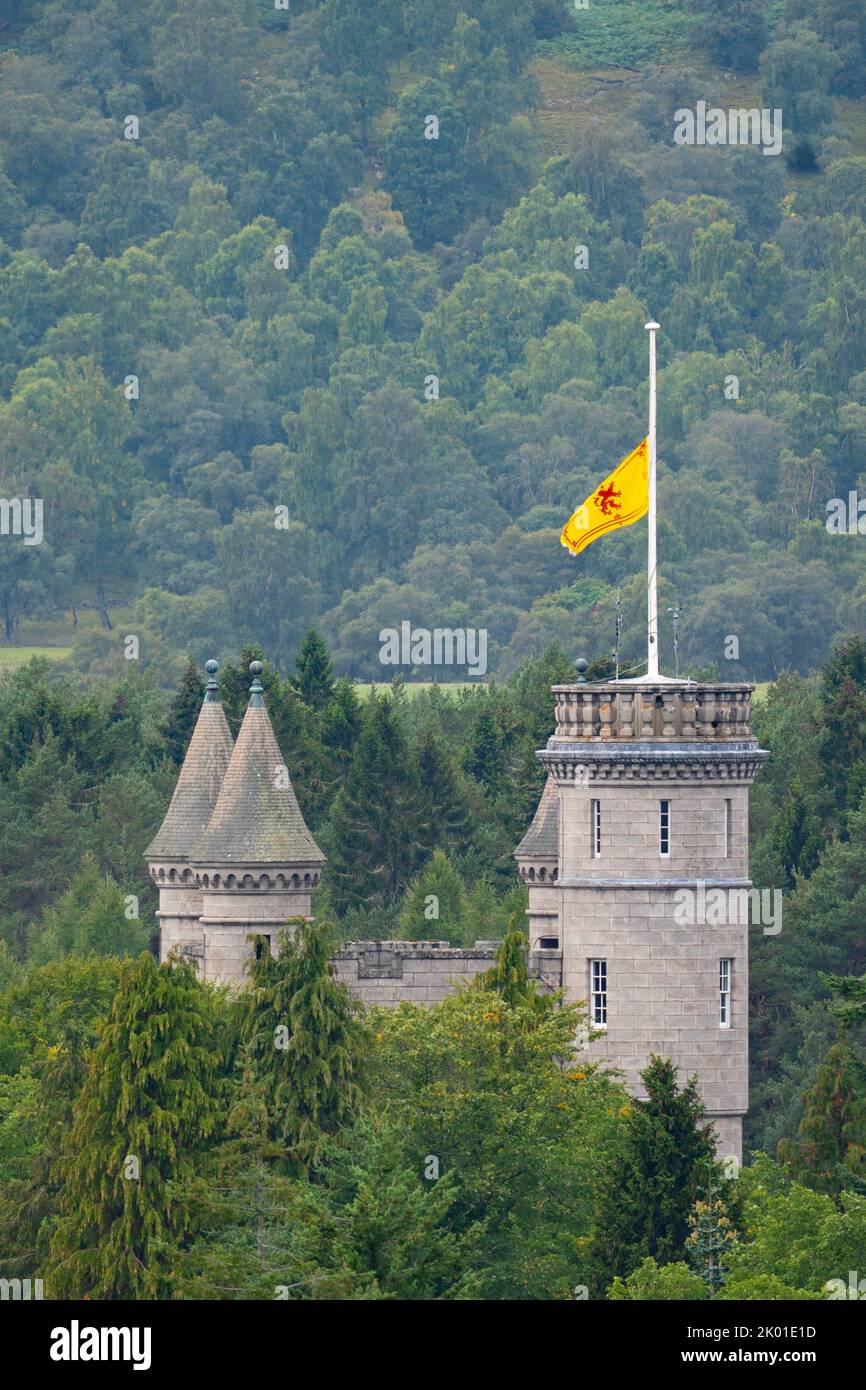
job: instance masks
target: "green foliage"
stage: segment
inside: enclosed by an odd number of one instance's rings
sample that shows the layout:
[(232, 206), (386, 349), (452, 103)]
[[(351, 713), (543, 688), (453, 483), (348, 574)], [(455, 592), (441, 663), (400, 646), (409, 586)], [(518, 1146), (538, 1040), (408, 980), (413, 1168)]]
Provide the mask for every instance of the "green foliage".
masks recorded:
[(328, 1137), (350, 1122), (360, 1103), (359, 1067), (362, 1032), (355, 1016), (356, 1008), (336, 976), (331, 960), (332, 935), (327, 923), (312, 924), (299, 918), (293, 925), (293, 934), (282, 933), (278, 957), (272, 958), (263, 938), (252, 970), (252, 996), (245, 1028), (256, 1076), (263, 1081), (262, 1098), (267, 1111), (269, 1137), (278, 1143), (294, 1171), (304, 1171), (317, 1160)]
[(467, 1233), (480, 1226), (478, 1254), (479, 1295), (488, 1298), (568, 1298), (585, 1273), (584, 1250), (592, 1224), (593, 1192), (598, 1176), (621, 1146), (619, 1111), (626, 1099), (619, 1088), (574, 1059), (574, 1039), (582, 1014), (574, 1007), (540, 1013), (529, 1002), (507, 1003), (488, 990), (465, 990), (429, 1008), (406, 1005), (373, 1016), (372, 1098), (400, 1123), (416, 1173), (437, 1159), (440, 1180), (452, 1177), (458, 1182), (451, 1228)]
[(652, 1258), (646, 1258), (627, 1279), (615, 1278), (608, 1291), (607, 1298), (611, 1301), (697, 1301), (707, 1297), (706, 1287), (702, 1279), (683, 1262), (671, 1263), (661, 1266)]
[(190, 966), (183, 964), (156, 965), (152, 957), (144, 955), (124, 966), (109, 1021), (93, 1054), (58, 1166), (62, 1184), (59, 1216), (52, 1237), (45, 1278), (56, 1297), (164, 1298), (170, 1290), (169, 1269), (160, 1244), (168, 1238), (182, 1239), (190, 1228), (190, 1197), (183, 1184), (194, 1172), (195, 1156), (218, 1126), (220, 1058), (213, 1044), (213, 1005)]
[(594, 1236), (593, 1256), (603, 1280), (603, 1273), (632, 1272), (647, 1257), (666, 1265), (682, 1256), (689, 1231), (688, 1217), (703, 1188), (714, 1161), (714, 1143), (711, 1133), (700, 1124), (704, 1112), (693, 1077), (679, 1090), (675, 1066), (667, 1060), (655, 1056), (641, 1074), (649, 1099), (632, 1103), (628, 1108), (625, 1147), (605, 1173), (602, 1181), (604, 1218)]

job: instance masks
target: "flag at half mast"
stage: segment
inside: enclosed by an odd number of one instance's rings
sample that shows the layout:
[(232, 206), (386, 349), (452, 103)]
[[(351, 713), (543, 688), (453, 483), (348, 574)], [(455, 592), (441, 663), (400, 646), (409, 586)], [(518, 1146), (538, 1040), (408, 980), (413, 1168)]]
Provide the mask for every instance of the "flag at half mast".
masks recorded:
[(561, 534), (561, 542), (573, 555), (577, 555), (596, 539), (612, 531), (631, 524), (647, 514), (649, 507), (649, 461), (648, 438), (645, 438), (594, 491), (568, 521)]

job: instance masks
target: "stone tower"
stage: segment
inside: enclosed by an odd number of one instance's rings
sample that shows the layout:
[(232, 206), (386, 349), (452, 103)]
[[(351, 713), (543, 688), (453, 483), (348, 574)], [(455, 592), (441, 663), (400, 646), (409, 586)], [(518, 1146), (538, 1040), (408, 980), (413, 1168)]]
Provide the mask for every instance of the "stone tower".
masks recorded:
[(203, 951), (203, 977), (217, 982), (242, 984), (246, 977), (246, 964), (253, 949), (250, 934), (265, 935), (273, 946), (278, 933), (292, 917), (311, 918), (311, 893), (319, 880), (324, 857), (307, 828), (263, 701), (262, 664), (256, 661), (249, 666), (253, 679), (248, 707), (210, 817), (203, 825), (191, 856), (201, 894), (200, 928)]
[(165, 820), (145, 853), (151, 877), (159, 889), (160, 953), (163, 961), (173, 948), (197, 957), (201, 952), (201, 893), (191, 861), (192, 852), (212, 814), (232, 752), (232, 739), (220, 701), (216, 679), (217, 661), (207, 661), (208, 682), (205, 696)]
[[(589, 1000), (589, 1023), (601, 1033), (588, 1047), (588, 1056), (619, 1069), (633, 1095), (642, 1096), (640, 1073), (653, 1053), (673, 1059), (683, 1079), (696, 1072), (707, 1115), (718, 1129), (720, 1154), (742, 1156), (742, 1119), (748, 1104), (747, 1049), (748, 961), (748, 807), (749, 787), (767, 754), (759, 750), (749, 727), (751, 685), (697, 685), (662, 679), (555, 686), (556, 729), (540, 756), (549, 776), (538, 812), (516, 855), (528, 886), (531, 945), (561, 948), (562, 983), (570, 1000)], [(722, 889), (727, 911), (711, 916), (703, 910), (711, 889)], [(558, 870), (555, 890), (550, 890), (551, 874)]]
[(559, 858), (559, 789), (553, 776), (549, 774), (533, 820), (515, 852), (519, 873), (528, 890), (527, 924), (530, 950), (556, 950), (559, 946), (560, 927)]

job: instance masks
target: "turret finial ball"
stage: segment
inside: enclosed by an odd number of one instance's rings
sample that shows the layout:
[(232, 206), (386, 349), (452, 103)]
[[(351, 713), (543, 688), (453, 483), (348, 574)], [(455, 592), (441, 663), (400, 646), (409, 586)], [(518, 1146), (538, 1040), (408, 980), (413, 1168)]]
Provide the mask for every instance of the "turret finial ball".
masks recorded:
[(250, 663), (249, 672), (252, 676), (257, 677), (263, 673), (263, 663), (257, 660), (255, 660)]
[(588, 661), (584, 658), (578, 658), (575, 664), (577, 671), (582, 675), (585, 673), (588, 667)]
[(209, 676), (214, 676), (217, 672), (219, 668), (219, 663), (214, 659), (210, 659), (205, 664), (205, 669)]

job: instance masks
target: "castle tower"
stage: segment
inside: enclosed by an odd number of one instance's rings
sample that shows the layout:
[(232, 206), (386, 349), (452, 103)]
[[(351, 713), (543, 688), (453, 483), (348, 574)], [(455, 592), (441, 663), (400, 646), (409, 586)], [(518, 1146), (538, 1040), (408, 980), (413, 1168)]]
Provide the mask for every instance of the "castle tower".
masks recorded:
[(200, 924), (201, 896), (190, 861), (192, 851), (213, 811), (232, 752), (232, 739), (220, 701), (216, 677), (218, 662), (207, 661), (208, 682), (205, 696), (167, 813), (159, 830), (145, 853), (151, 877), (159, 889), (160, 953), (162, 961), (175, 947), (194, 955), (200, 954), (202, 941)]
[[(633, 1095), (643, 1096), (640, 1073), (653, 1053), (671, 1058), (684, 1078), (696, 1072), (707, 1115), (718, 1131), (720, 1154), (741, 1156), (743, 1115), (747, 1108), (748, 909), (748, 790), (765, 757), (749, 729), (751, 686), (694, 684), (661, 679), (555, 686), (556, 730), (539, 756), (559, 791), (558, 893), (563, 985), (570, 1000), (589, 1000), (589, 1022), (601, 1035), (588, 1046), (588, 1056), (620, 1070)], [(545, 811), (527, 862), (539, 866), (538, 848), (548, 848), (552, 811)], [(531, 886), (529, 915), (532, 931), (540, 915)], [(524, 861), (542, 807), (519, 852)], [(707, 901), (724, 904), (710, 914)]]
[(560, 897), (558, 885), (559, 867), (559, 834), (560, 798), (559, 789), (553, 776), (548, 775), (544, 790), (532, 822), (514, 853), (520, 876), (528, 890), (527, 925), (530, 951), (558, 949), (560, 932)]
[(209, 821), (191, 856), (201, 891), (201, 927), (204, 951), (204, 978), (218, 982), (242, 984), (246, 977), (245, 967), (253, 948), (249, 938), (253, 932), (274, 939), (292, 917), (311, 917), (311, 894), (320, 877), (324, 857), (305, 824), (263, 700), (262, 663), (255, 661), (249, 666), (253, 679), (248, 707)]

